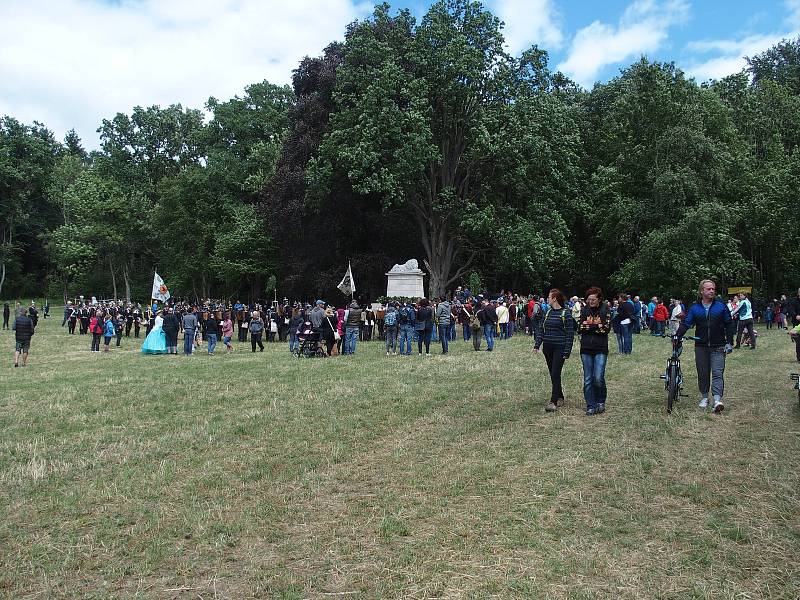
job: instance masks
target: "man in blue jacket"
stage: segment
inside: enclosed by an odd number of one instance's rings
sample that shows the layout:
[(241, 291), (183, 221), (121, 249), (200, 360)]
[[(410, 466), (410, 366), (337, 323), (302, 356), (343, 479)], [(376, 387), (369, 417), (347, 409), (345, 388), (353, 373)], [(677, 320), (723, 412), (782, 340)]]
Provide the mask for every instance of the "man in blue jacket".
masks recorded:
[(735, 325), (728, 307), (722, 302), (716, 299), (716, 289), (715, 282), (711, 280), (702, 280), (699, 285), (700, 301), (692, 305), (683, 321), (678, 328), (673, 343), (679, 345), (683, 336), (694, 325), (697, 339), (695, 346), (695, 357), (699, 389), (701, 396), (699, 407), (703, 409), (707, 408), (709, 400), (709, 387), (714, 401), (713, 410), (717, 414), (725, 408), (722, 399), (724, 391), (724, 379), (725, 357), (732, 351), (733, 337)]

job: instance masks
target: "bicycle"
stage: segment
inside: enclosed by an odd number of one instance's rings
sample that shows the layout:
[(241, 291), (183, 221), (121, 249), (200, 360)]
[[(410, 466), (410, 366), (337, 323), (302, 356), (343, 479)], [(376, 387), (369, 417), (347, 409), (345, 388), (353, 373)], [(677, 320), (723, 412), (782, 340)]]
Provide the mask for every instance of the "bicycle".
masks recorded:
[(794, 387), (798, 392), (798, 402), (800, 405), (800, 373), (792, 373), (789, 378), (795, 382)]
[[(682, 345), (679, 343), (673, 343), (673, 351), (667, 362), (665, 373), (659, 377), (665, 381), (665, 389), (667, 392), (666, 407), (667, 413), (671, 413), (675, 401), (680, 397), (688, 397), (688, 395), (682, 394), (683, 380), (680, 361), (680, 357), (682, 353)], [(682, 339), (693, 340), (698, 340), (699, 338), (692, 336), (683, 336)], [(680, 342), (681, 340), (676, 337), (672, 337), (674, 341)]]

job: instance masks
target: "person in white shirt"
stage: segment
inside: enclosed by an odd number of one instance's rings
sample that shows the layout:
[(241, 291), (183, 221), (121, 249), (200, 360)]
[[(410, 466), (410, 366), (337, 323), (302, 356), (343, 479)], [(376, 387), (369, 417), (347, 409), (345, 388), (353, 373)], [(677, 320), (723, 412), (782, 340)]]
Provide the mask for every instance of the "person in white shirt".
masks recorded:
[(496, 311), (500, 332), (500, 339), (508, 339), (508, 334), (509, 312), (503, 299), (498, 299), (498, 304)]

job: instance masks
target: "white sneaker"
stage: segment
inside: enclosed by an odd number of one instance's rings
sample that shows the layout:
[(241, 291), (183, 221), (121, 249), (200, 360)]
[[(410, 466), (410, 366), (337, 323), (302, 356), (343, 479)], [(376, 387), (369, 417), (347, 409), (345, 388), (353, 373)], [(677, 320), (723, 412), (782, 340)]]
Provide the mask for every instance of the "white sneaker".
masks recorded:
[(698, 405), (700, 409), (706, 409), (708, 406), (708, 398), (702, 398)]
[(387, 350), (386, 355), (389, 356), (390, 354), (389, 350), (388, 352)]
[(719, 413), (723, 411), (724, 409), (724, 405), (722, 401), (718, 400), (717, 399), (714, 403), (713, 410), (714, 413)]

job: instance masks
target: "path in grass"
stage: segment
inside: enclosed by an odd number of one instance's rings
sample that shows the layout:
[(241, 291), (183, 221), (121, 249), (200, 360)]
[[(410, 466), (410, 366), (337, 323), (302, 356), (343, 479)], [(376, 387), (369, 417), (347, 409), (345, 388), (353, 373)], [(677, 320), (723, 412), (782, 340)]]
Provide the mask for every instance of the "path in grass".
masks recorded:
[[(737, 351), (728, 361), (728, 409), (719, 417), (696, 410), (691, 350), (686, 352), (688, 398), (669, 416), (663, 414), (663, 383), (658, 380), (669, 349), (665, 340), (636, 336), (633, 357), (609, 359), (609, 412), (589, 419), (582, 412), (577, 355), (568, 361), (565, 376), (568, 406), (557, 415), (542, 412), (548, 389), (543, 358), (532, 356), (528, 337), (499, 343), (496, 353), (476, 353), (459, 340), (448, 357), (386, 357), (379, 343), (359, 344), (357, 356), (297, 361), (277, 344), (254, 356), (244, 344), (231, 356), (143, 357), (132, 339), (108, 356), (89, 354), (87, 337), (70, 336), (51, 318), (34, 337), (30, 368), (13, 370), (7, 352), (0, 378), (0, 594), (10, 597), (139, 597), (146, 598), (247, 597), (446, 598), (523, 597), (581, 598), (800, 597), (798, 501), (800, 410), (787, 376), (794, 368), (792, 348), (782, 332), (762, 332), (758, 351)], [(0, 340), (10, 350), (13, 338), (4, 331)]]

